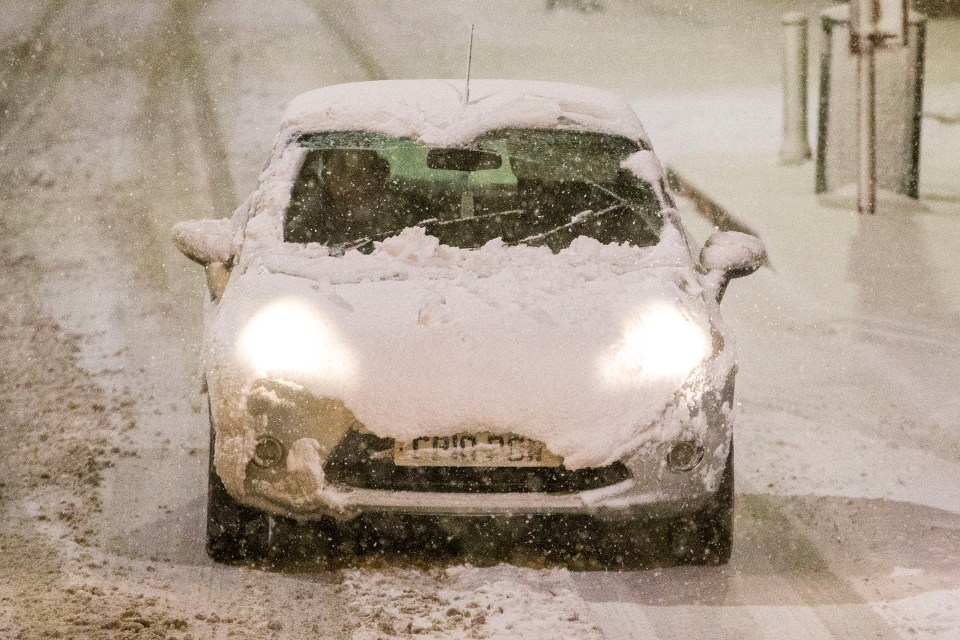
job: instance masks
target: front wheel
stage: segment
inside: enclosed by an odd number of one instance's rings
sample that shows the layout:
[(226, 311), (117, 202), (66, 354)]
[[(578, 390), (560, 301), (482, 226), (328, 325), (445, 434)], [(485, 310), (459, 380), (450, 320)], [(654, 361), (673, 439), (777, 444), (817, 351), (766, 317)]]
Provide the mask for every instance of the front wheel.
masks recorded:
[(678, 518), (670, 523), (669, 539), (672, 553), (677, 561), (683, 564), (702, 565), (722, 565), (729, 561), (732, 553), (733, 537), (734, 491), (734, 468), (733, 445), (731, 440), (730, 450), (718, 489), (707, 505), (695, 513)]
[(256, 509), (240, 504), (228, 493), (214, 467), (214, 457), (216, 433), (211, 420), (210, 431), (210, 447), (208, 479), (207, 528), (206, 552), (216, 562), (233, 562), (258, 560), (264, 558), (270, 546), (271, 523), (268, 514)]

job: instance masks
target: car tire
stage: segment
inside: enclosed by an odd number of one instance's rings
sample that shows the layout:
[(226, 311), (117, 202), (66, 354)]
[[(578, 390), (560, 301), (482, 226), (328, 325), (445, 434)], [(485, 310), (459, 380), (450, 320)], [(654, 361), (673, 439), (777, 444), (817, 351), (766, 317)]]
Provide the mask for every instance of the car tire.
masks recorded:
[(216, 562), (227, 562), (253, 561), (263, 559), (269, 550), (271, 529), (269, 515), (261, 511), (241, 504), (228, 493), (215, 469), (214, 456), (216, 434), (211, 419), (210, 430), (210, 446), (208, 478), (207, 529), (206, 552)]
[(693, 514), (681, 517), (671, 522), (668, 534), (671, 551), (676, 561), (681, 564), (715, 566), (725, 564), (731, 559), (733, 541), (734, 489), (734, 464), (733, 445), (732, 441), (719, 486), (707, 505)]

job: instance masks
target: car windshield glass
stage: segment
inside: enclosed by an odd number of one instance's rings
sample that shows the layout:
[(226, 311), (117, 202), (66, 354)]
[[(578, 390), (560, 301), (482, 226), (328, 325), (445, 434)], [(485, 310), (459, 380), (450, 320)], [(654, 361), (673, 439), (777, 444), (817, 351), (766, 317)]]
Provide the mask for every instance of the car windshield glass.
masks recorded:
[(305, 134), (298, 143), (309, 150), (294, 185), (284, 224), (284, 241), (296, 243), (318, 242), (332, 247), (337, 254), (352, 249), (369, 252), (376, 242), (415, 225), (421, 227), (447, 245), (474, 249), (497, 237), (509, 244), (546, 245), (556, 252), (583, 234), (605, 243), (626, 242), (640, 246), (656, 245), (663, 223), (660, 203), (652, 186), (621, 166), (624, 159), (642, 148), (628, 139), (594, 133), (559, 130), (508, 129), (489, 132), (456, 149), (430, 147), (409, 139), (357, 131)]

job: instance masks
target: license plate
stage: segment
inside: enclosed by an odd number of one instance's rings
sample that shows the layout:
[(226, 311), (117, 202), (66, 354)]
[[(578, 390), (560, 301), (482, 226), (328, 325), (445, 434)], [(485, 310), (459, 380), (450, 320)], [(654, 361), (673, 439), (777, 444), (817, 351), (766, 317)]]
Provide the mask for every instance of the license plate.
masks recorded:
[(449, 436), (431, 437), (421, 437), (409, 442), (396, 442), (394, 448), (394, 464), (402, 466), (452, 466), (475, 467), (554, 467), (562, 465), (562, 459), (549, 451), (542, 442), (510, 434), (463, 433)]

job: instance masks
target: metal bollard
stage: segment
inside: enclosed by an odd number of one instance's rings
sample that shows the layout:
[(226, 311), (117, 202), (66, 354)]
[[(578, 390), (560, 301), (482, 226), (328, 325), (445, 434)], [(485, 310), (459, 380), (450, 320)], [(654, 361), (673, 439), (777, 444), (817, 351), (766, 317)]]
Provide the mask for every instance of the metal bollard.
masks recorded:
[(789, 12), (782, 17), (784, 41), (783, 78), (784, 95), (783, 126), (783, 138), (780, 156), (781, 164), (799, 164), (811, 158), (811, 149), (808, 138), (807, 94), (808, 58), (807, 33), (808, 19), (800, 12)]
[[(915, 198), (919, 198), (919, 159), (922, 113), (926, 18), (911, 10), (908, 14), (909, 47), (879, 49), (875, 52), (876, 146), (875, 167), (877, 188)], [(849, 6), (839, 3), (824, 10), (820, 13), (822, 41), (821, 45), (820, 80), (815, 193), (838, 198), (858, 182), (857, 56), (851, 54), (849, 46)]]

